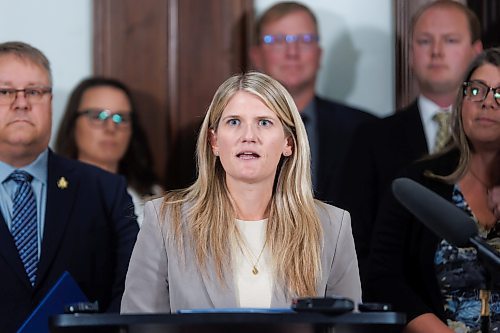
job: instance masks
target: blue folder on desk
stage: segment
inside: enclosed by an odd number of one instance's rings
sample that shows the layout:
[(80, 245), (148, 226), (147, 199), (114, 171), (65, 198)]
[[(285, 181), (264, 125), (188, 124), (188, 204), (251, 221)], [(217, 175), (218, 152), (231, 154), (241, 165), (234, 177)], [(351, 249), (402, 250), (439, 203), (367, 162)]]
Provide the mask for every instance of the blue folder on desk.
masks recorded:
[(48, 320), (49, 317), (56, 314), (63, 314), (65, 305), (78, 302), (88, 302), (87, 298), (74, 279), (68, 272), (64, 272), (58, 280), (45, 296), (39, 304), (29, 316), (18, 330), (17, 333), (26, 333), (30, 332), (43, 333), (49, 333)]

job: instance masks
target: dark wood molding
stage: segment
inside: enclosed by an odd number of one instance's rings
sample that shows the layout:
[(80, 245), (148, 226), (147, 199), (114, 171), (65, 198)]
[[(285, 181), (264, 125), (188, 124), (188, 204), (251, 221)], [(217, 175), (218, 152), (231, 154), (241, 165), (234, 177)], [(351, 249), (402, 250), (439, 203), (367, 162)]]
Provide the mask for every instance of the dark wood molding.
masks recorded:
[[(179, 0), (171, 0), (168, 7), (168, 35), (167, 42), (168, 48), (167, 50), (169, 62), (168, 60), (167, 83), (168, 95), (170, 96), (167, 109), (169, 113), (168, 123), (166, 125), (166, 129), (170, 132), (175, 131), (176, 127), (172, 125), (178, 123), (178, 113), (172, 110), (179, 110), (179, 83), (178, 85), (179, 71), (178, 67), (179, 65), (178, 49), (179, 39)], [(177, 135), (172, 133), (171, 138), (175, 138)], [(169, 168), (165, 165), (162, 172)]]
[(411, 20), (417, 9), (426, 3), (435, 0), (414, 0), (410, 1), (402, 0), (394, 0), (394, 9), (395, 13), (396, 39), (395, 55), (396, 65), (395, 75), (396, 85), (396, 109), (398, 110), (408, 105), (415, 99), (418, 94), (418, 86), (412, 74), (410, 66), (410, 32)]
[(213, 0), (209, 1), (191, 0), (94, 0), (94, 73), (117, 78), (129, 85), (137, 98), (140, 122), (146, 130), (155, 160), (155, 170), (167, 189), (186, 186), (194, 169), (194, 151), (192, 147), (201, 118), (205, 112), (217, 87), (231, 74), (246, 70), (248, 66), (247, 57), (253, 18), (253, 0)]
[(500, 47), (500, 1), (496, 0), (468, 0), (467, 3), (469, 7), (475, 12), (481, 22), (483, 46), (486, 48), (493, 47)]

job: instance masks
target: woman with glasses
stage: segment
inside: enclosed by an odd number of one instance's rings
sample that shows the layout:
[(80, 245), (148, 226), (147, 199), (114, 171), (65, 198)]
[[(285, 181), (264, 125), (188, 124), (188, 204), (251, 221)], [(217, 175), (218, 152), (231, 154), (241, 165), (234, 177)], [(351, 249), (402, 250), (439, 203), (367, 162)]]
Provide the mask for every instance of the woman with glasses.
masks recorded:
[[(407, 312), (407, 332), (500, 332), (500, 280), (489, 278), (489, 272), (473, 247), (459, 248), (436, 236), (398, 203), (390, 192), (381, 205), (372, 242), (368, 280), (363, 290), (367, 299), (392, 303), (395, 311)], [(497, 251), (500, 249), (500, 48), (493, 48), (484, 51), (471, 63), (457, 97), (451, 123), (452, 139), (444, 150), (407, 168), (400, 176), (411, 178), (437, 193), (471, 216), (478, 229), (480, 237)], [(499, 267), (494, 267), (492, 272), (498, 275)]]
[(56, 139), (56, 151), (61, 155), (95, 165), (113, 173), (118, 173), (124, 175), (129, 185), (128, 192), (132, 196), (139, 225), (142, 221), (143, 197), (158, 194), (163, 190), (156, 183), (156, 178), (152, 169), (152, 157), (145, 134), (138, 122), (135, 105), (130, 90), (123, 83), (114, 79), (99, 77), (93, 77), (84, 80), (78, 84), (71, 94)]

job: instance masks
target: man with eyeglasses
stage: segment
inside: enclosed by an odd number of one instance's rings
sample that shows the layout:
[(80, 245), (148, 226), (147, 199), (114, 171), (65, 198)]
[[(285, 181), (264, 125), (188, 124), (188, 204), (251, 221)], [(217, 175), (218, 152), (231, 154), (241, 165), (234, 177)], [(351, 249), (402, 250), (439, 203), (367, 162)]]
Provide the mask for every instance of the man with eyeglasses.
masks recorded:
[(282, 2), (274, 5), (264, 12), (256, 23), (256, 30), (257, 42), (250, 51), (250, 57), (256, 69), (266, 73), (282, 83), (292, 96), (304, 121), (311, 149), (313, 186), (316, 198), (335, 204), (335, 198), (341, 177), (340, 170), (354, 131), (361, 122), (376, 118), (372, 115), (317, 96), (315, 90), (317, 74), (319, 70), (322, 51), (318, 43), (319, 35), (316, 18), (313, 12), (305, 5), (295, 2)]
[(463, 4), (449, 0), (437, 0), (422, 7), (412, 18), (410, 30), (410, 64), (421, 93), (416, 100), (407, 107), (386, 118), (360, 126), (355, 136), (346, 161), (339, 205), (351, 213), (353, 229), (361, 276), (363, 283), (365, 276), (365, 266), (367, 265), (372, 233), (381, 200), (399, 170), (430, 153), (439, 152), (446, 144), (449, 138), (449, 115), (467, 67), (472, 60), (482, 49), (480, 26), (479, 21), (475, 14)]
[(48, 147), (52, 122), (52, 81), (49, 60), (38, 49), (21, 42), (0, 43), (0, 261), (0, 332), (14, 332), (44, 297), (64, 271), (68, 271), (75, 279), (90, 300), (97, 300), (101, 311), (119, 311), (128, 262), (138, 233), (138, 228), (131, 200), (126, 191), (126, 183), (122, 177), (111, 174), (92, 166), (57, 156)]

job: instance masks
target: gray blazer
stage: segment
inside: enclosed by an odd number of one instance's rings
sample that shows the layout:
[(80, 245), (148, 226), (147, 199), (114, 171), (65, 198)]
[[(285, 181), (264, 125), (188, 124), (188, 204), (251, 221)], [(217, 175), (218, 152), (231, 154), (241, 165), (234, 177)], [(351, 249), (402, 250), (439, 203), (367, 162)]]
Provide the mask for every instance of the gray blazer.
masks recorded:
[[(208, 274), (203, 274), (199, 271), (193, 249), (189, 246), (189, 242), (184, 242), (185, 259), (178, 252), (177, 244), (173, 239), (168, 221), (163, 221), (160, 217), (160, 207), (163, 199), (159, 198), (146, 203), (144, 211), (144, 220), (129, 265), (121, 307), (121, 313), (164, 313), (175, 312), (180, 309), (223, 308), (238, 307), (238, 303), (235, 285), (229, 277), (227, 286), (222, 286), (218, 280), (210, 262), (207, 264)], [(317, 201), (317, 207), (323, 229), (324, 238), (321, 259), (322, 276), (317, 288), (317, 296), (345, 296), (357, 302), (361, 302), (361, 288), (359, 276), (358, 265), (350, 223), (350, 214), (346, 211)], [(290, 307), (291, 297), (287, 295), (281, 286), (275, 284), (270, 307)]]

